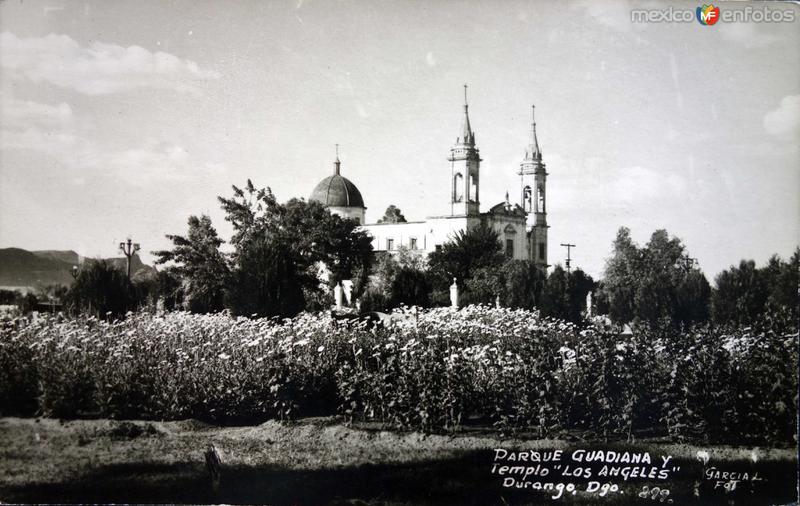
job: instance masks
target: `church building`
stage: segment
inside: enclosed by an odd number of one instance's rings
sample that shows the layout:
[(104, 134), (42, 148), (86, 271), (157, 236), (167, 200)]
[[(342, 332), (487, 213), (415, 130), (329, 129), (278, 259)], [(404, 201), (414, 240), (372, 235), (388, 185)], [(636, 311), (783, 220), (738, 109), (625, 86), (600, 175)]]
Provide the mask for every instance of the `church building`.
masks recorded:
[[(493, 229), (498, 233), (503, 251), (508, 258), (532, 261), (544, 271), (548, 266), (546, 203), (546, 170), (537, 140), (535, 119), (532, 118), (531, 139), (517, 173), (520, 177), (519, 203), (511, 203), (507, 191), (504, 199), (482, 213), (480, 207), (480, 153), (476, 143), (476, 136), (470, 124), (465, 85), (465, 98), (462, 129), (447, 159), (449, 163), (449, 184), (441, 187), (449, 188), (450, 214), (428, 217), (424, 220), (395, 223), (366, 223), (364, 199), (355, 184), (341, 175), (341, 164), (337, 155), (334, 165), (334, 174), (323, 179), (314, 189), (310, 198), (326, 205), (332, 213), (356, 220), (373, 238), (373, 250), (391, 253), (401, 247), (425, 256), (453, 238), (458, 231), (469, 230), (484, 225)], [(441, 197), (448, 198), (445, 192)]]

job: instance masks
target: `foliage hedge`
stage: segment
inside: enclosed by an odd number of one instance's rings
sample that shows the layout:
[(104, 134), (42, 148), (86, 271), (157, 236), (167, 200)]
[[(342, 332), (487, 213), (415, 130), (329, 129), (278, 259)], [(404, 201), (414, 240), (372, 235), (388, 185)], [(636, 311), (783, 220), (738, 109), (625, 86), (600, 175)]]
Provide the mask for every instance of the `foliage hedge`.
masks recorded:
[(504, 431), (532, 430), (544, 437), (562, 437), (565, 431), (587, 431), (608, 438), (632, 438), (643, 435), (665, 435), (676, 441), (733, 442), (741, 444), (796, 444), (798, 333), (782, 324), (764, 324), (759, 330), (700, 327), (679, 333), (670, 326), (638, 328), (622, 335), (599, 319), (581, 326), (539, 316), (536, 312), (473, 306), (462, 309), (406, 310), (405, 317), (387, 327), (370, 327), (367, 322), (347, 323), (323, 313), (280, 320), (234, 318), (226, 314), (200, 315), (177, 312), (159, 314), (135, 313), (120, 321), (42, 319), (31, 323), (23, 320), (7, 321), (0, 333), (0, 411), (1, 415), (167, 419), (195, 418), (224, 423), (248, 423), (305, 416), (341, 414), (347, 420), (380, 421), (392, 427), (432, 432), (456, 429), (466, 424), (491, 424)]

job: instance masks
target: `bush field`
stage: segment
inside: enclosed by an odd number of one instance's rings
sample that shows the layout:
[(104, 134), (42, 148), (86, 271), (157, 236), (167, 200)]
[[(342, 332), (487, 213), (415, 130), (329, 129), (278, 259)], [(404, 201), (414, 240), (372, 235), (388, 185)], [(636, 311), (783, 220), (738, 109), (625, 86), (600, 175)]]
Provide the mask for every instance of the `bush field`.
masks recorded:
[(582, 326), (540, 317), (537, 312), (472, 306), (456, 311), (446, 308), (405, 311), (407, 317), (388, 327), (369, 328), (365, 321), (348, 325), (323, 313), (280, 320), (235, 318), (226, 314), (198, 315), (180, 312), (129, 314), (123, 321), (105, 322), (91, 318), (61, 321), (56, 318), (8, 321), (0, 333), (0, 415), (172, 419), (194, 418), (221, 423), (257, 423), (265, 420), (339, 414), (349, 421), (378, 421), (395, 428), (436, 432), (454, 430), (466, 424), (492, 425), (503, 431), (525, 430), (556, 438), (568, 431), (590, 431), (602, 438), (630, 440), (643, 435), (669, 436), (673, 441), (732, 442), (740, 444), (796, 444), (798, 333), (765, 325), (758, 333), (749, 328), (727, 329), (706, 326), (680, 332), (668, 328), (638, 328), (630, 335), (619, 334), (598, 320)]

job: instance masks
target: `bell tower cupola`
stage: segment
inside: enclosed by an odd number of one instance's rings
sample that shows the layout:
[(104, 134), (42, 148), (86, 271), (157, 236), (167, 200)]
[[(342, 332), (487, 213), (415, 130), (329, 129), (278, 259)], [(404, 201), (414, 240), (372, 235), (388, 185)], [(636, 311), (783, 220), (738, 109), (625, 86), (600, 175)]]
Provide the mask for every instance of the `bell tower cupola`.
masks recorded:
[(461, 133), (451, 150), (448, 160), (451, 166), (451, 215), (458, 216), (474, 216), (479, 214), (479, 183), (480, 155), (475, 143), (475, 136), (469, 120), (467, 96), (467, 85), (464, 84), (464, 115)]
[(538, 143), (535, 116), (535, 106), (532, 106), (532, 117), (530, 142), (526, 149), (525, 156), (519, 168), (521, 206), (529, 216), (528, 222), (532, 225), (530, 231), (530, 259), (539, 267), (546, 270), (548, 266), (547, 259), (547, 232), (548, 226), (546, 217), (546, 180), (547, 176), (546, 167), (542, 159), (542, 153)]

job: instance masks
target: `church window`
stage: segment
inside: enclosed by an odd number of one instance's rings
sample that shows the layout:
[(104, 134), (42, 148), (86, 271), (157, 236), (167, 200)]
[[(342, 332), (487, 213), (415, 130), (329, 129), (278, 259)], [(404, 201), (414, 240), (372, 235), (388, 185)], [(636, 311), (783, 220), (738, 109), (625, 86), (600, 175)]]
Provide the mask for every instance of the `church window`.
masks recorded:
[(394, 250), (394, 240), (395, 239), (389, 238), (387, 239), (386, 240), (386, 250), (390, 251)]
[(413, 250), (417, 250), (417, 239), (415, 238), (410, 238), (410, 249)]
[(514, 252), (514, 243), (513, 239), (506, 239), (506, 244), (505, 253), (506, 257), (511, 258), (513, 258)]
[(544, 261), (545, 257), (545, 249), (546, 245), (543, 243), (539, 243), (538, 246), (539, 259)]
[(453, 198), (453, 202), (461, 202), (463, 199), (463, 191), (462, 187), (463, 181), (463, 177), (461, 173), (455, 173), (453, 180), (453, 187), (452, 192)]
[(523, 209), (527, 212), (533, 212), (532, 205), (532, 190), (530, 186), (525, 186), (523, 190)]
[(537, 201), (536, 212), (544, 213), (546, 212), (545, 207), (545, 201), (544, 188), (541, 186), (537, 186)]
[(477, 178), (473, 175), (469, 175), (469, 193), (468, 198), (470, 202), (478, 202), (478, 195)]

